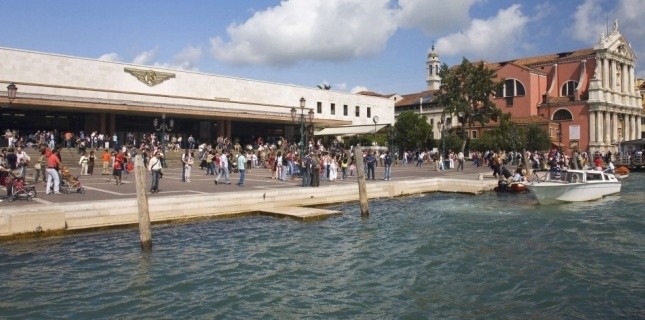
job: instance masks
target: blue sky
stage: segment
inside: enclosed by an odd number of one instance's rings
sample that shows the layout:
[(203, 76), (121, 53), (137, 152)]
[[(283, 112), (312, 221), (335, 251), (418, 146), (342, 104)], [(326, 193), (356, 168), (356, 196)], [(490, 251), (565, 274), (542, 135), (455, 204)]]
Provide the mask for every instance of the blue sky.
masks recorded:
[(321, 83), (332, 84), (332, 90), (351, 92), (364, 89), (382, 93), (414, 93), (425, 89), (425, 62), (428, 51), (434, 42), (441, 60), (450, 65), (459, 63), (463, 57), (473, 60), (501, 61), (510, 59), (592, 47), (598, 40), (601, 33), (618, 18), (620, 30), (640, 58), (636, 72), (638, 77), (645, 78), (645, 0), (558, 0), (542, 1), (520, 0), (262, 0), (145, 1), (25, 0), (21, 1), (2, 1), (4, 31), (0, 37), (0, 46), (5, 47), (177, 69), (193, 70), (206, 73), (314, 87)]

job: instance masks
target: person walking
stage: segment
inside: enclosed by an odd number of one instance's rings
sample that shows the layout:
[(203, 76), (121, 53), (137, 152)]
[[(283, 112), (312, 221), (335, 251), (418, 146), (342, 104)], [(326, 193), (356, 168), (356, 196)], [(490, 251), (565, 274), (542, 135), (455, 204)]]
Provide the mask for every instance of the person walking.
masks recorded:
[(81, 165), (81, 171), (80, 175), (88, 175), (88, 160), (89, 160), (86, 152), (83, 152), (79, 160), (79, 165)]
[(162, 167), (161, 160), (159, 155), (157, 151), (149, 162), (149, 166), (148, 169), (150, 170), (151, 174), (151, 187), (150, 192), (153, 193), (159, 192), (159, 181), (161, 177), (161, 173)]
[(457, 170), (464, 170), (464, 164), (465, 160), (463, 152), (459, 152), (457, 156), (458, 165), (457, 166)]
[(189, 183), (192, 182), (190, 179), (194, 162), (194, 153), (195, 152), (191, 151), (190, 152), (187, 159), (186, 158), (185, 170), (184, 168), (185, 174), (185, 182)]
[(118, 185), (122, 184), (122, 174), (124, 159), (122, 152), (118, 152), (114, 154), (113, 165), (113, 172), (112, 174), (115, 180), (116, 185)]
[(102, 157), (102, 175), (108, 175), (109, 173), (109, 165), (111, 158), (111, 156), (109, 150), (106, 148), (105, 147)]
[(60, 160), (56, 154), (56, 153), (52, 152), (47, 158), (47, 167), (46, 171), (47, 177), (46, 194), (51, 194), (52, 183), (53, 185), (53, 193), (57, 195), (61, 194), (60, 189), (60, 177), (57, 170), (61, 164)]
[(246, 159), (243, 152), (238, 155), (237, 162), (237, 167), (240, 174), (239, 182), (236, 184), (241, 187), (244, 186), (245, 174)]
[(231, 184), (229, 176), (228, 151), (222, 151), (222, 153), (219, 157), (220, 169), (214, 181), (215, 185), (218, 185), (219, 181), (223, 174), (225, 180), (224, 180), (226, 184)]
[(376, 159), (372, 152), (368, 152), (367, 156), (365, 157), (365, 161), (367, 164), (367, 180), (372, 179), (370, 180), (375, 180), (375, 167)]
[[(34, 165), (35, 171), (35, 178), (34, 182), (37, 183), (41, 180), (45, 183), (46, 177), (46, 166), (45, 159), (46, 161), (45, 152), (45, 148), (43, 148), (40, 152), (40, 154), (38, 160)], [(41, 179), (41, 174), (42, 174), (42, 178)]]
[(189, 153), (189, 149), (185, 149), (185, 150), (181, 157), (181, 168), (182, 170), (181, 181), (184, 182), (186, 181), (186, 166), (188, 159), (190, 155)]
[(311, 157), (308, 153), (306, 156), (301, 159), (301, 165), (302, 183), (302, 187), (306, 187), (310, 186), (312, 173), (311, 174), (312, 164), (312, 159)]
[(384, 180), (389, 181), (391, 177), (392, 158), (389, 151), (387, 151), (383, 160), (385, 170), (384, 173)]
[(87, 172), (89, 175), (93, 175), (93, 170), (94, 170), (96, 155), (95, 157), (94, 151), (90, 151), (88, 158), (87, 167), (88, 165)]

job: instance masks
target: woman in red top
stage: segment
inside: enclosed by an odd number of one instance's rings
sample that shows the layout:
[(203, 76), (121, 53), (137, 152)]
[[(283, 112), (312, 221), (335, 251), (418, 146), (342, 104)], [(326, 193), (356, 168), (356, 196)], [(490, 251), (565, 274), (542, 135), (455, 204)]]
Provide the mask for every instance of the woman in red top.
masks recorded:
[(121, 183), (123, 163), (124, 163), (124, 156), (122, 152), (119, 152), (114, 155), (113, 166), (113, 177), (115, 178), (116, 184), (116, 185), (120, 185)]
[(46, 171), (47, 177), (46, 194), (50, 194), (52, 185), (53, 185), (54, 194), (60, 194), (60, 178), (57, 170), (60, 166), (61, 162), (56, 153), (50, 152), (45, 153), (50, 155), (47, 158), (47, 166)]

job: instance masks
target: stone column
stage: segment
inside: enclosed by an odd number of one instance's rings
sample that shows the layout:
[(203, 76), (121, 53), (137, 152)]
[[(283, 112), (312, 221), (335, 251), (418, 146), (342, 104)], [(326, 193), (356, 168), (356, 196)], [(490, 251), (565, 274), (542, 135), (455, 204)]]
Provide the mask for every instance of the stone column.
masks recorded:
[(642, 135), (642, 129), (641, 118), (642, 117), (638, 116), (636, 118), (636, 139), (641, 139)]
[(630, 89), (630, 85), (628, 67), (626, 63), (622, 64), (621, 79), (621, 92), (624, 93), (631, 93), (632, 89)]
[(589, 116), (589, 143), (591, 144), (595, 144), (597, 140), (596, 137), (596, 112), (594, 111), (590, 111)]
[(633, 114), (630, 118), (631, 122), (630, 129), (630, 140), (633, 140), (637, 139), (636, 134), (636, 116), (633, 116)]
[(609, 112), (605, 112), (604, 115), (604, 123), (603, 128), (604, 138), (603, 140), (604, 144), (611, 144), (611, 140), (610, 133), (611, 133), (610, 126), (610, 114)]
[(629, 132), (630, 119), (629, 119), (631, 116), (627, 114), (625, 116), (625, 122), (623, 122), (623, 133), (624, 133), (623, 137), (625, 137), (624, 141), (630, 140), (633, 138), (630, 138), (631, 132)]
[(612, 143), (618, 143), (619, 139), (618, 128), (618, 113), (614, 112), (613, 114), (612, 112), (612, 137), (611, 139)]
[(609, 73), (609, 62), (607, 58), (603, 58), (603, 62), (602, 79), (602, 88), (604, 89), (608, 89), (610, 88)]
[(603, 128), (604, 124), (604, 112), (602, 111), (598, 111), (596, 117), (596, 127), (597, 135), (596, 133), (597, 138), (597, 142), (602, 145), (603, 143), (604, 145), (604, 132)]
[(609, 90), (613, 92), (614, 91), (615, 91), (616, 82), (615, 73), (616, 75), (615, 63), (613, 60), (609, 60), (610, 67), (609, 70)]

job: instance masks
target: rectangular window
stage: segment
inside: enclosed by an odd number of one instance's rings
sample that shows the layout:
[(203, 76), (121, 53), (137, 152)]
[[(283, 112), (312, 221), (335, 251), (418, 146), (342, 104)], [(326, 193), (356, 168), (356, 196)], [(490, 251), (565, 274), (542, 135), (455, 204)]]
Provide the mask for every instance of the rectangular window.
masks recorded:
[(318, 114), (322, 113), (322, 102), (317, 102), (317, 113), (320, 113)]
[(330, 109), (330, 113), (331, 115), (335, 115), (335, 103), (331, 103)]
[(366, 112), (367, 118), (371, 118), (371, 107), (367, 107)]
[(355, 108), (355, 117), (359, 117), (360, 115), (360, 108), (361, 107), (357, 106)]
[(471, 139), (477, 139), (477, 130), (472, 130), (471, 135)]
[(343, 114), (344, 116), (348, 116), (348, 105), (343, 105)]

